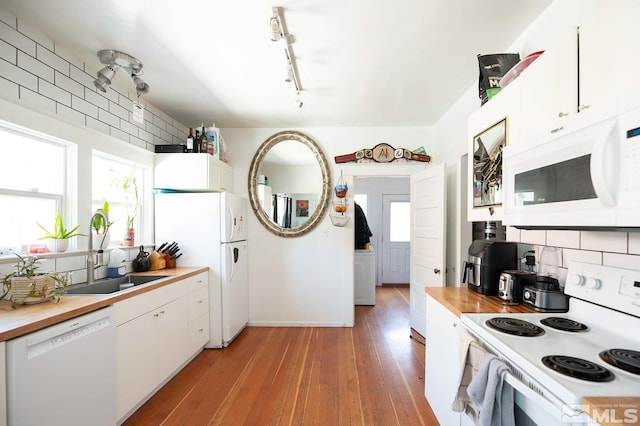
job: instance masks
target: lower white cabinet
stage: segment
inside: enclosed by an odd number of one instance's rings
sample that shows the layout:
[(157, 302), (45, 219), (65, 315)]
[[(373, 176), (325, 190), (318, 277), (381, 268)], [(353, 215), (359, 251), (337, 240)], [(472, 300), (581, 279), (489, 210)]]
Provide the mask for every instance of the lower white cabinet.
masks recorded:
[(461, 324), (458, 317), (430, 296), (426, 297), (426, 333), (425, 378), (425, 395), (440, 424), (445, 425), (459, 425), (461, 421), (461, 413), (454, 412), (451, 407), (457, 392), (461, 372), (460, 337)]
[[(114, 306), (114, 313), (116, 321), (117, 385), (117, 416), (121, 421), (135, 408), (152, 394), (169, 378), (175, 373), (195, 354), (200, 350), (208, 340), (208, 274), (205, 272), (200, 274), (134, 297), (118, 302)], [(206, 316), (206, 325), (201, 323)]]

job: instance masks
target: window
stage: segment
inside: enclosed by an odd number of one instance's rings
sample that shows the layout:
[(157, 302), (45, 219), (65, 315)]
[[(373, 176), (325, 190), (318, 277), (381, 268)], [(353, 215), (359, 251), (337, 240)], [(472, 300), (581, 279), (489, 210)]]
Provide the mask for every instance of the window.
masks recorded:
[(12, 126), (5, 123), (0, 123), (0, 207), (0, 252), (5, 253), (11, 251), (19, 252), (23, 245), (44, 244), (39, 238), (43, 236), (43, 231), (37, 226), (38, 222), (51, 230), (56, 211), (60, 210), (67, 225), (71, 225), (69, 209), (72, 200), (66, 197), (67, 178), (70, 160), (74, 146), (59, 140)]
[(390, 242), (410, 242), (410, 202), (392, 202), (390, 204)]
[[(99, 152), (94, 151), (92, 158), (92, 211), (102, 207), (106, 200), (109, 205), (109, 219), (112, 224), (110, 228), (111, 244), (117, 244), (123, 239), (128, 228), (141, 230), (141, 199), (144, 189), (144, 169), (135, 163)], [(136, 238), (142, 237), (139, 232)]]

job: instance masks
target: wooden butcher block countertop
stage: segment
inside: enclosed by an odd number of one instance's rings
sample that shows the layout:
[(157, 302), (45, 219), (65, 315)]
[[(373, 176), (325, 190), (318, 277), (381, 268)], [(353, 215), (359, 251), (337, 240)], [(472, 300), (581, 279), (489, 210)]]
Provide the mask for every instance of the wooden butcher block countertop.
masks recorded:
[(47, 302), (31, 305), (18, 305), (15, 309), (11, 308), (11, 303), (4, 300), (0, 301), (0, 341), (5, 341), (49, 326), (86, 313), (111, 305), (119, 301), (147, 292), (208, 270), (208, 267), (182, 267), (173, 269), (166, 269), (141, 273), (143, 275), (169, 275), (168, 277), (136, 286), (130, 289), (104, 295), (64, 295), (59, 303)]
[(463, 287), (425, 287), (426, 293), (435, 299), (458, 317), (464, 313), (533, 313), (537, 311), (524, 305), (512, 305), (503, 303), (498, 297), (492, 296), (486, 296)]

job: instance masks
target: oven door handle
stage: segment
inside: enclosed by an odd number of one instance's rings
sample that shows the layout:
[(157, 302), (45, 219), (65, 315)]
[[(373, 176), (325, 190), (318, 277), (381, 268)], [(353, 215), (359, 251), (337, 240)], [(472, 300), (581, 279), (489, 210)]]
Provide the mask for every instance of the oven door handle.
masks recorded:
[(563, 408), (565, 405), (554, 396), (548, 394), (544, 396), (529, 387), (509, 372), (505, 372), (503, 375), (503, 380), (510, 385), (527, 399), (532, 401), (547, 412), (553, 415), (553, 414), (557, 415), (558, 413), (563, 414)]

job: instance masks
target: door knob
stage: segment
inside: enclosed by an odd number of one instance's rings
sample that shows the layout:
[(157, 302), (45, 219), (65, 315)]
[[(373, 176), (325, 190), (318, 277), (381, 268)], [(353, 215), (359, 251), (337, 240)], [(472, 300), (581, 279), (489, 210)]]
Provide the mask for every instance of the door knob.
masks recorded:
[(436, 274), (440, 274), (440, 269), (436, 269), (438, 268), (434, 269), (434, 273)]

